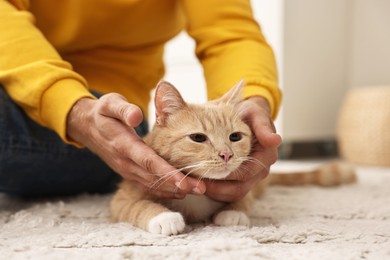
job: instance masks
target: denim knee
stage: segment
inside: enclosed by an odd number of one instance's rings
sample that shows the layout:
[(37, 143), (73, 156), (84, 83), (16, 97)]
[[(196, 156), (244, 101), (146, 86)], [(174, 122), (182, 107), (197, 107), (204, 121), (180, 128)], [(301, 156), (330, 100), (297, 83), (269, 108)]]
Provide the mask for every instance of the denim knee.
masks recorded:
[[(56, 133), (51, 130), (41, 126), (29, 118), (10, 98), (0, 85), (0, 192), (26, 196), (69, 195), (85, 192), (109, 192), (115, 189), (117, 183), (120, 179), (119, 175), (114, 172), (97, 156), (87, 149), (80, 149), (64, 143)], [(148, 132), (146, 121), (136, 128), (138, 134), (144, 135)]]

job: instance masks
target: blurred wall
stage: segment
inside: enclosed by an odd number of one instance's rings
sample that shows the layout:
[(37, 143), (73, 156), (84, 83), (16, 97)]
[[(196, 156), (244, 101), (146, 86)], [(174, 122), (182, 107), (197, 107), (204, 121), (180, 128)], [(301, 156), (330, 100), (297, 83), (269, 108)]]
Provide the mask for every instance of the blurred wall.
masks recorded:
[(335, 132), (337, 115), (345, 92), (348, 88), (346, 82), (347, 76), (348, 24), (349, 0), (285, 0), (283, 10), (283, 56), (279, 61), (282, 67), (283, 75), (281, 82), (284, 94), (282, 114), (282, 126), (279, 130), (285, 142), (320, 141), (333, 139)]
[(352, 0), (350, 8), (351, 9), (350, 26), (350, 43), (348, 65), (348, 80), (349, 86), (353, 87), (379, 85), (390, 85), (390, 0)]

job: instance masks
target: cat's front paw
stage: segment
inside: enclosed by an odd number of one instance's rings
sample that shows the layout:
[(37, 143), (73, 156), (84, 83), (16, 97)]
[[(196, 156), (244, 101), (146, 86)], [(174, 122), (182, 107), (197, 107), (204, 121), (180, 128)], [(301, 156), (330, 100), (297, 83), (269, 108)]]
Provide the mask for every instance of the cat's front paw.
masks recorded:
[(180, 233), (184, 231), (185, 226), (185, 222), (183, 217), (180, 213), (174, 212), (164, 212), (152, 218), (149, 222), (148, 227), (148, 231), (155, 234), (160, 234), (169, 236), (170, 235), (175, 235)]
[(248, 216), (243, 212), (235, 210), (226, 210), (220, 212), (215, 216), (214, 220), (214, 224), (221, 226), (249, 226), (250, 224), (250, 220)]

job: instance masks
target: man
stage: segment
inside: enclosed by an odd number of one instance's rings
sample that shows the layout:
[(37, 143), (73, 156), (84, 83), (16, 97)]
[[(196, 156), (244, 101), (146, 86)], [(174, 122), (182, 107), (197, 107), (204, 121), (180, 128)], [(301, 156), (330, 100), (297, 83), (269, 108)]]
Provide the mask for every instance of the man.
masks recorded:
[(244, 196), (255, 183), (265, 177), (277, 157), (277, 147), (282, 140), (276, 133), (271, 119), (276, 117), (280, 101), (280, 92), (277, 86), (277, 75), (273, 52), (262, 35), (259, 27), (253, 18), (249, 0), (155, 0), (101, 1), (0, 0), (0, 14), (3, 20), (0, 24), (0, 102), (1, 107), (0, 122), (1, 145), (0, 156), (0, 191), (22, 195), (54, 195), (75, 194), (81, 192), (104, 192), (114, 189), (119, 175), (127, 179), (134, 179), (147, 190), (156, 179), (175, 169), (144, 144), (140, 137), (147, 132), (144, 117), (147, 113), (150, 91), (163, 76), (164, 70), (162, 56), (164, 44), (184, 28), (196, 41), (196, 54), (203, 66), (210, 99), (218, 98), (243, 77), (248, 85), (244, 89), (246, 112), (245, 117), (258, 140), (251, 155), (263, 162), (265, 167), (260, 169), (257, 165), (249, 162), (241, 169), (248, 174), (232, 174), (228, 180), (219, 182), (200, 181), (188, 177), (182, 182), (183, 173), (177, 173), (158, 189), (149, 189), (155, 194), (164, 197), (183, 198), (187, 193), (204, 194), (214, 199), (224, 201), (234, 201)]

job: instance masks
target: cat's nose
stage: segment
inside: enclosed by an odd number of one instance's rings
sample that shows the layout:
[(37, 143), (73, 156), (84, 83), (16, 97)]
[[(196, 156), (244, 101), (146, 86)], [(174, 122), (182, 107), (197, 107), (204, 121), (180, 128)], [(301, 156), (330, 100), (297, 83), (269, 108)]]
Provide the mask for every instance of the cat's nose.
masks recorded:
[(219, 154), (219, 155), (226, 163), (233, 157), (233, 153), (229, 151), (221, 151)]

